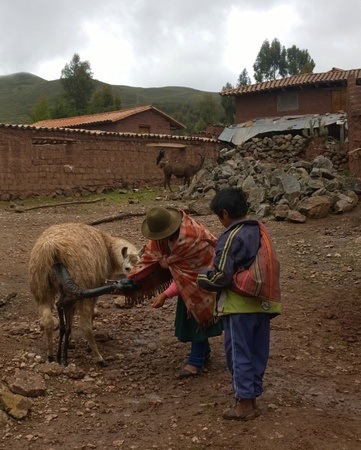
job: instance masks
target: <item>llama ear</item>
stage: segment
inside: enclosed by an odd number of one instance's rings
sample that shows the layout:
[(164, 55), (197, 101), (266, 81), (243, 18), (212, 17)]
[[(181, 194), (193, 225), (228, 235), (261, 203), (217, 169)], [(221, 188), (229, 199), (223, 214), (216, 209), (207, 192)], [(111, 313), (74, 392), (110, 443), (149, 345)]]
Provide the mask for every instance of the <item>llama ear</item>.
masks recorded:
[(123, 258), (126, 258), (128, 254), (128, 247), (122, 247), (121, 252)]
[(145, 247), (147, 246), (143, 245), (142, 248), (138, 251), (138, 255), (140, 258), (143, 254), (145, 250)]

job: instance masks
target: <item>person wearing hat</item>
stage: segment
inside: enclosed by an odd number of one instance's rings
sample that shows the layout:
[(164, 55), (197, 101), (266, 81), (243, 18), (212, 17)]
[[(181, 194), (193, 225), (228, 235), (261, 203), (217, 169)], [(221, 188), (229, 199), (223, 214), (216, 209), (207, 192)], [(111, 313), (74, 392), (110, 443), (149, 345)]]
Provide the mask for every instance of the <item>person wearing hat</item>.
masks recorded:
[(200, 269), (212, 268), (216, 238), (198, 221), (188, 215), (184, 211), (174, 208), (154, 207), (149, 210), (141, 227), (142, 235), (148, 239), (143, 255), (128, 277), (141, 283), (142, 287), (141, 291), (130, 293), (129, 297), (140, 299), (153, 298), (152, 307), (157, 308), (162, 306), (167, 298), (178, 296), (175, 324), (175, 335), (182, 342), (191, 342), (191, 349), (186, 366), (179, 373), (178, 378), (185, 378), (201, 374), (205, 361), (209, 359), (210, 353), (209, 337), (223, 334), (221, 323), (214, 320), (215, 294), (204, 290), (197, 285), (197, 276)]

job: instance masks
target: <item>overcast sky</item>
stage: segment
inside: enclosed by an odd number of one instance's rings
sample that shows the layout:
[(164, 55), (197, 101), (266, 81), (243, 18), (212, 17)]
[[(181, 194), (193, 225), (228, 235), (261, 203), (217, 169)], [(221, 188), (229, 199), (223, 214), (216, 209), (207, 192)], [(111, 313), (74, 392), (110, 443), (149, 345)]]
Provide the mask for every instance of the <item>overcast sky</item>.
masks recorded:
[(361, 68), (361, 0), (237, 0), (105, 0), (1, 0), (0, 11), (0, 75), (8, 75), (18, 72), (28, 72), (48, 80), (59, 79), (65, 64), (70, 62), (74, 53), (78, 53), (81, 60), (89, 62), (95, 79), (115, 85), (142, 87), (184, 86), (207, 91), (218, 92), (229, 81), (234, 87), (244, 67), (252, 79), (253, 65), (263, 42), (276, 38), (287, 48), (294, 45), (301, 49), (306, 49), (317, 65), (313, 72), (323, 72), (335, 67), (346, 69)]

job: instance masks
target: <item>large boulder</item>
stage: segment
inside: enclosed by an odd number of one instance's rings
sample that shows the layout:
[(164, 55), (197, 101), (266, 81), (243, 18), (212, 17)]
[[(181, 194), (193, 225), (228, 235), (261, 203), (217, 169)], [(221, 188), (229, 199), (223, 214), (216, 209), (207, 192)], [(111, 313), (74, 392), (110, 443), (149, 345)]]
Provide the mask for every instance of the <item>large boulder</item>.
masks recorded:
[(321, 195), (319, 196), (311, 197), (303, 199), (298, 205), (297, 210), (301, 213), (310, 218), (316, 219), (326, 217), (330, 213), (332, 206), (332, 202), (329, 196), (325, 195)]

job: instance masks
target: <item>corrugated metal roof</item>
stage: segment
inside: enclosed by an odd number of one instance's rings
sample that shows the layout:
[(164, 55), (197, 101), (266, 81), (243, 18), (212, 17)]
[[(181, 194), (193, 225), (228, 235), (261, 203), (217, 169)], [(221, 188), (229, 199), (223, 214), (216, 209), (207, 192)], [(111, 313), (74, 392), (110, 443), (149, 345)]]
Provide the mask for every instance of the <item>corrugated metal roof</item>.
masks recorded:
[(312, 73), (297, 75), (275, 80), (258, 83), (251, 85), (238, 87), (233, 89), (224, 90), (220, 92), (220, 95), (225, 96), (237, 96), (279, 89), (309, 85), (316, 85), (334, 83), (344, 83), (346, 86), (347, 79), (349, 75), (354, 75), (356, 79), (361, 79), (361, 69), (345, 70), (334, 68), (328, 72), (318, 73)]
[(36, 122), (31, 125), (39, 127), (61, 127), (59, 128), (68, 127), (81, 127), (81, 125), (87, 125), (105, 123), (112, 123), (117, 122), (131, 116), (147, 111), (152, 110), (163, 117), (174, 126), (172, 127), (179, 129), (185, 129), (186, 127), (182, 124), (166, 114), (150, 105), (146, 105), (133, 108), (108, 112), (94, 114), (88, 115), (46, 120)]
[(228, 127), (220, 134), (218, 138), (220, 141), (232, 143), (237, 146), (242, 144), (255, 136), (267, 133), (274, 133), (289, 132), (295, 130), (301, 130), (310, 128), (310, 120), (315, 128), (317, 128), (319, 119), (325, 126), (336, 123), (342, 124), (347, 122), (347, 115), (344, 113), (340, 114), (326, 114), (322, 115), (314, 114), (310, 115), (288, 116), (259, 119)]

